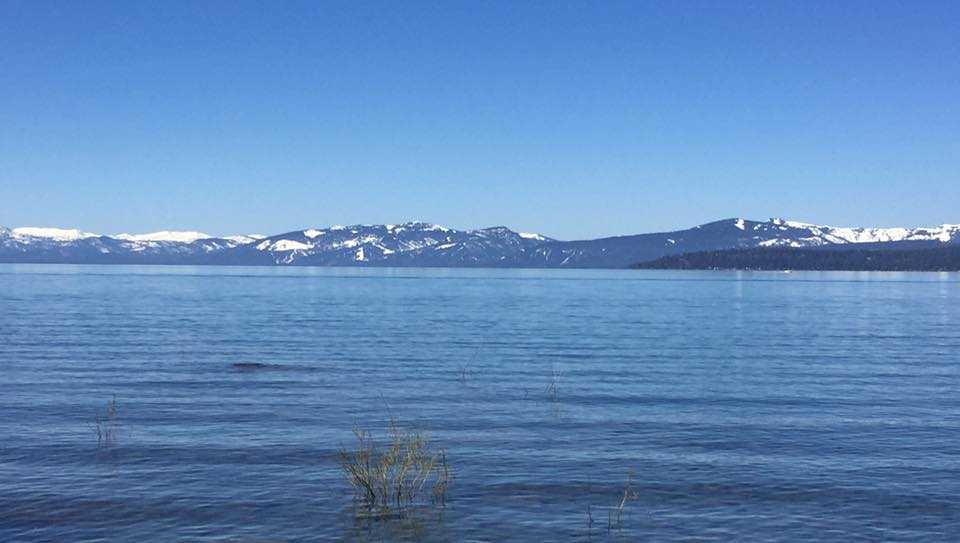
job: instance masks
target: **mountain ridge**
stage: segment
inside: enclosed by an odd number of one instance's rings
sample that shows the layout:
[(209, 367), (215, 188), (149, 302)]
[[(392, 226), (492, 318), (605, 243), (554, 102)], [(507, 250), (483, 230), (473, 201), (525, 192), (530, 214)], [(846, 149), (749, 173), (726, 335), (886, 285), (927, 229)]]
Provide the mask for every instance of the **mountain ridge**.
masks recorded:
[(0, 227), (0, 262), (27, 262), (125, 264), (367, 266), (599, 268), (622, 268), (670, 255), (728, 249), (774, 248), (778, 247), (832, 249), (856, 246), (927, 248), (960, 243), (960, 225), (947, 224), (936, 227), (904, 228), (857, 228), (824, 226), (776, 218), (765, 221), (731, 218), (702, 224), (688, 229), (570, 241), (558, 240), (539, 234), (517, 232), (503, 225), (462, 231), (419, 220), (396, 224), (314, 227), (266, 236), (254, 235), (211, 237), (195, 231), (165, 231), (143, 234), (98, 235), (75, 229), (24, 227), (11, 229)]

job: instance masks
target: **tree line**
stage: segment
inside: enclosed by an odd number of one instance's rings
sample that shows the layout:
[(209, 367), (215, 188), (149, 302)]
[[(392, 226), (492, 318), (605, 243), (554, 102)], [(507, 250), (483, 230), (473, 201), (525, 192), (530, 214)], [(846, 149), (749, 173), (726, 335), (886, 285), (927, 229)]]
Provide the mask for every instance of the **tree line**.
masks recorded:
[(639, 263), (632, 267), (640, 269), (728, 269), (780, 271), (784, 270), (889, 271), (960, 271), (960, 245), (940, 248), (912, 250), (815, 249), (811, 248), (787, 248), (779, 247), (704, 251), (665, 256), (651, 261)]

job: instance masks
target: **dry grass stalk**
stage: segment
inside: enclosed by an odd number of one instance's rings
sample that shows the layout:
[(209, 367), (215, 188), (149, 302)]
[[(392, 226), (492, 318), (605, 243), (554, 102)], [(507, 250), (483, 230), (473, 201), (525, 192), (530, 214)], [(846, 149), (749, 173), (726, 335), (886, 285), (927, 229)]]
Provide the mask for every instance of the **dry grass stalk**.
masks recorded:
[(559, 389), (560, 379), (562, 375), (562, 371), (554, 364), (552, 371), (550, 380), (545, 389), (545, 393), (550, 400), (556, 402), (559, 398)]
[(628, 501), (634, 500), (639, 497), (633, 489), (633, 479), (635, 475), (635, 471), (630, 469), (624, 486), (623, 493), (617, 505), (612, 508), (608, 511), (608, 530), (615, 528), (621, 528), (623, 524), (623, 515), (625, 507)]
[(429, 486), (433, 503), (444, 507), (446, 500), (446, 493), (452, 480), (452, 472), (447, 462), (445, 451), (432, 449), (427, 437), (421, 432), (401, 429), (395, 420), (391, 420), (388, 433), (389, 443), (380, 448), (367, 430), (355, 428), (354, 433), (357, 439), (357, 447), (353, 450), (341, 449), (339, 453), (340, 463), (346, 477), (354, 491), (355, 499), (364, 506), (364, 516), (385, 517), (406, 515), (413, 507), (426, 504), (424, 489)]
[(474, 351), (474, 352), (468, 364), (460, 364), (458, 368), (458, 380), (461, 384), (465, 384), (473, 372), (473, 368), (475, 365), (481, 349), (482, 345)]
[(94, 419), (93, 430), (97, 437), (98, 447), (106, 448), (115, 445), (118, 439), (120, 430), (119, 413), (119, 406), (115, 395), (113, 396), (103, 411), (96, 411)]

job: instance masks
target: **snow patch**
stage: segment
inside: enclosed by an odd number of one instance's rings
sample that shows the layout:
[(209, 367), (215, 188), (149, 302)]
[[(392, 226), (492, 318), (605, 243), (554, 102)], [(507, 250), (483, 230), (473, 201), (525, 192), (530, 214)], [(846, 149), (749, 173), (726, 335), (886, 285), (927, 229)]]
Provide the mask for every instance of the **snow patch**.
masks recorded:
[(355, 238), (350, 238), (352, 239), (345, 240), (341, 242), (332, 244), (330, 247), (333, 249), (346, 248), (352, 248), (356, 247), (361, 243)]
[(825, 226), (795, 221), (785, 221), (773, 219), (772, 224), (781, 224), (792, 228), (810, 231), (811, 239), (818, 239), (824, 242), (837, 244), (856, 243), (870, 243), (927, 240), (932, 241), (949, 242), (960, 233), (960, 225), (953, 225), (945, 224), (938, 227), (905, 228), (901, 227), (883, 228), (839, 227)]
[(115, 239), (126, 241), (163, 241), (185, 243), (191, 243), (201, 239), (209, 239), (214, 237), (205, 233), (194, 231), (160, 231), (150, 233), (133, 235), (124, 233), (112, 236)]
[(424, 231), (431, 231), (452, 232), (453, 230), (441, 225), (434, 224), (421, 221), (411, 221), (404, 224), (405, 227), (418, 229)]
[(251, 243), (258, 240), (263, 239), (267, 237), (266, 235), (256, 234), (250, 234), (246, 235), (239, 235), (227, 236), (222, 239), (224, 239), (232, 242), (238, 244), (244, 244)]
[(257, 245), (258, 250), (267, 250), (280, 252), (311, 249), (313, 246), (293, 240), (284, 239), (273, 242), (265, 241)]
[(99, 234), (83, 232), (77, 229), (66, 229), (38, 227), (21, 227), (12, 229), (13, 235), (20, 237), (25, 237), (44, 238), (59, 241), (73, 241), (95, 237), (99, 237)]

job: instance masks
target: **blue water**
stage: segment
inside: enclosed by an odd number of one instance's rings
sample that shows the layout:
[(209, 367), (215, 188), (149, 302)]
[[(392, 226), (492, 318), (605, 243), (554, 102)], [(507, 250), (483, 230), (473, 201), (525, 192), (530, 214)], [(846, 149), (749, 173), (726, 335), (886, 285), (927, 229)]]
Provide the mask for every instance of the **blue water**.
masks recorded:
[[(577, 541), (633, 540), (786, 541), (951, 541), (960, 533), (960, 280), (958, 274), (705, 272), (129, 267), (2, 265), (0, 280), (0, 541)], [(407, 521), (356, 521), (350, 492), (338, 468), (336, 451), (350, 444), (355, 423), (380, 433), (390, 415), (429, 433), (433, 443), (446, 449), (456, 477), (446, 509), (423, 510)], [(116, 395), (122, 431), (114, 447), (100, 449), (91, 427), (95, 413)], [(617, 503), (629, 470), (634, 470), (637, 498), (627, 504), (622, 526), (608, 531), (606, 508)], [(555, 400), (544, 392), (555, 371), (560, 375)], [(250, 372), (234, 368), (239, 361), (273, 365)], [(588, 527), (586, 507), (591, 506), (595, 522)]]

